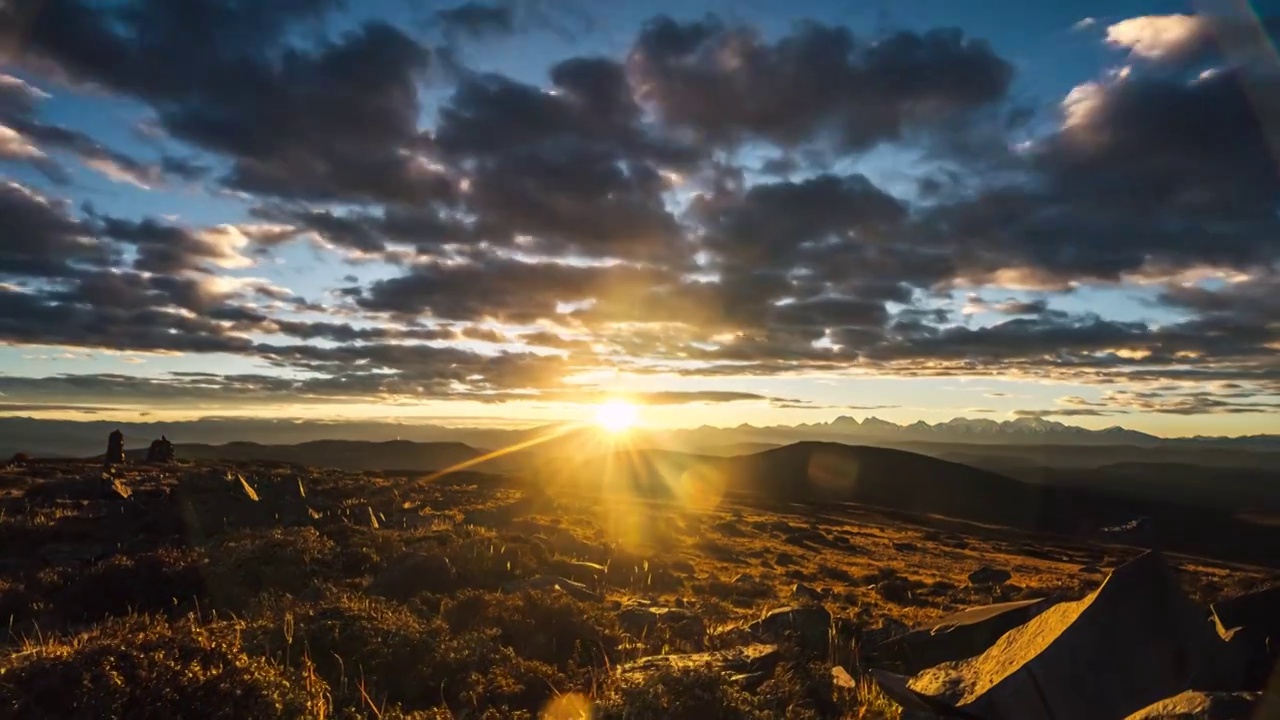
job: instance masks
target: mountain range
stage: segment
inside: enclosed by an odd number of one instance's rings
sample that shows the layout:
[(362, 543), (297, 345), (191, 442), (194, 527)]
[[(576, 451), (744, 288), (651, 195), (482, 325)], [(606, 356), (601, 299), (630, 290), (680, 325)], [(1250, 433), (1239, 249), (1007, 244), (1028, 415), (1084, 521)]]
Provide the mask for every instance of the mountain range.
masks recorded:
[[(903, 426), (871, 416), (863, 420), (843, 415), (829, 422), (759, 427), (745, 424), (730, 428), (704, 426), (699, 428), (645, 431), (648, 445), (711, 454), (738, 454), (721, 448), (763, 448), (808, 440), (892, 446), (916, 443), (994, 446), (1078, 446), (1165, 449), (1280, 450), (1280, 435), (1225, 437), (1164, 438), (1117, 426), (1096, 431), (1042, 418), (1021, 418), (1005, 421), (962, 418), (931, 424), (922, 421)], [(265, 444), (290, 444), (332, 439), (376, 442), (406, 440), (421, 442), (457, 442), (480, 448), (505, 448), (546, 432), (549, 428), (452, 427), (430, 424), (381, 421), (330, 421), (244, 418), (214, 418), (177, 422), (120, 423), (107, 421), (46, 420), (23, 417), (1, 417), (0, 422), (0, 457), (19, 452), (47, 456), (86, 456), (103, 452), (107, 434), (118, 427), (125, 433), (127, 447), (142, 447), (163, 434), (178, 443), (222, 444), (250, 439)]]

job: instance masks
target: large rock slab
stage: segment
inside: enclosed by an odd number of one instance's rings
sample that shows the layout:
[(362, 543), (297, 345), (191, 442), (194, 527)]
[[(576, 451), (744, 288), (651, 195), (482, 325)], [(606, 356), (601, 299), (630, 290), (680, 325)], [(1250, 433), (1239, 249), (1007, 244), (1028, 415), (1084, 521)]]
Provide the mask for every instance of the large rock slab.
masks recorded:
[(1123, 718), (1155, 702), (1192, 688), (1235, 689), (1243, 672), (1243, 657), (1238, 647), (1222, 638), (1201, 608), (1184, 595), (1162, 557), (1152, 551), (1115, 570), (1097, 591), (1080, 601), (1058, 604), (1001, 637), (994, 645), (977, 657), (943, 664), (923, 671), (900, 686), (884, 682), (886, 692), (902, 701), (959, 711), (961, 716), (999, 720), (1096, 720), (1100, 718)]
[(1280, 584), (1216, 602), (1212, 607), (1213, 616), (1222, 634), (1229, 634), (1245, 647), (1248, 657), (1244, 689), (1262, 690), (1272, 668), (1280, 658)]
[(871, 649), (872, 656), (901, 663), (907, 672), (913, 673), (943, 663), (977, 656), (992, 646), (1007, 632), (1029, 621), (1052, 605), (1048, 599), (1032, 599), (970, 608), (946, 617), (932, 624), (913, 629), (905, 634), (890, 638)]
[(1126, 720), (1250, 720), (1253, 716), (1253, 710), (1260, 696), (1258, 692), (1239, 692), (1235, 693), (1187, 691), (1170, 698), (1165, 699), (1129, 716)]

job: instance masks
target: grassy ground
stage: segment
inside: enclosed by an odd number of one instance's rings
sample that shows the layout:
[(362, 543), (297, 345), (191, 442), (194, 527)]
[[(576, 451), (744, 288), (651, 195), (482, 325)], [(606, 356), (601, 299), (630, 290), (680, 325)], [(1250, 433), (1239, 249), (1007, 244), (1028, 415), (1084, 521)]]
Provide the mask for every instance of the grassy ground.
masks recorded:
[[(415, 477), (257, 465), (207, 463), (124, 469), (105, 481), (100, 467), (52, 461), (0, 470), (0, 717), (116, 717), (643, 718), (896, 717), (896, 709), (865, 679), (863, 650), (878, 635), (971, 605), (1028, 597), (1081, 597), (1135, 550), (1054, 544), (1004, 532), (937, 521), (910, 523), (860, 508), (770, 509), (703, 499), (683, 506), (646, 502), (623, 494), (466, 472), (427, 482)], [(768, 667), (742, 673), (692, 661), (634, 673), (628, 663), (657, 654), (726, 651), (763, 640), (744, 626), (783, 605), (823, 605), (833, 618), (822, 648), (784, 636)], [(1258, 583), (1260, 572), (1182, 560), (1179, 565), (1189, 591), (1204, 601)], [(973, 587), (966, 576), (983, 565), (1008, 570), (1014, 578), (995, 588)], [(833, 681), (833, 664), (851, 671), (851, 686)], [(116, 478), (129, 497), (103, 491)], [(664, 615), (636, 609), (651, 606), (676, 609)]]

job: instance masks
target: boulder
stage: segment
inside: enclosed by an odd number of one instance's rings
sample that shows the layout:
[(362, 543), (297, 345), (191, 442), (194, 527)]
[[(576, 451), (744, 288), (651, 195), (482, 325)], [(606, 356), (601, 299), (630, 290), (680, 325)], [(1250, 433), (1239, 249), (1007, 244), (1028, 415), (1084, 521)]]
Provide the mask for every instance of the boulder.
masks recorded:
[(789, 638), (803, 651), (817, 655), (825, 655), (829, 648), (832, 625), (832, 616), (826, 608), (819, 605), (786, 607), (771, 611), (760, 619), (745, 626), (746, 630), (755, 635), (774, 642)]
[(977, 657), (941, 664), (900, 683), (887, 674), (876, 674), (886, 692), (902, 703), (945, 708), (971, 718), (1035, 720), (1085, 720), (1126, 717), (1153, 703), (1192, 688), (1235, 689), (1244, 670), (1241, 649), (1220, 636), (1202, 609), (1184, 595), (1160, 554), (1151, 551), (1115, 570), (1096, 592), (1079, 601), (1057, 604), (1002, 636), (994, 645)]
[(705, 624), (701, 617), (689, 610), (675, 607), (633, 606), (622, 610), (618, 616), (620, 625), (629, 632), (635, 635), (648, 634), (661, 627), (672, 627), (700, 635), (705, 632)]
[(1213, 692), (1187, 691), (1157, 702), (1129, 716), (1126, 720), (1250, 720), (1253, 716), (1253, 710), (1260, 696), (1258, 692)]
[(831, 668), (831, 679), (833, 686), (849, 690), (856, 690), (857, 684), (855, 680), (845, 668), (837, 665)]
[(802, 602), (820, 602), (823, 598), (822, 594), (817, 590), (802, 583), (797, 583), (793, 588), (793, 597)]
[(968, 575), (968, 580), (971, 585), (978, 586), (1002, 585), (1012, 579), (1012, 573), (1007, 570), (984, 566)]
[(936, 622), (888, 639), (871, 650), (875, 657), (899, 661), (908, 672), (914, 673), (941, 663), (959, 660), (979, 655), (993, 645), (1005, 633), (1027, 622), (1048, 608), (1051, 604), (1046, 598), (995, 604), (967, 609), (944, 618)]

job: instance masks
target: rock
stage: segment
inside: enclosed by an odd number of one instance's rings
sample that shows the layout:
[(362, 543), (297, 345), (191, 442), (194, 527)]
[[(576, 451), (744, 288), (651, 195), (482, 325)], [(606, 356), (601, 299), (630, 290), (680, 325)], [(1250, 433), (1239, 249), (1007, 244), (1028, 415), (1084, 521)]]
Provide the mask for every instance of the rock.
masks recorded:
[(408, 553), (395, 559), (375, 577), (369, 588), (370, 593), (401, 601), (405, 601), (423, 593), (433, 593), (448, 592), (455, 589), (454, 570), (447, 558), (442, 555), (422, 553)]
[(518, 592), (522, 590), (536, 590), (540, 591), (557, 590), (563, 592), (577, 600), (587, 602), (597, 602), (601, 600), (601, 596), (589, 590), (586, 586), (563, 577), (550, 575), (540, 575), (535, 577), (511, 582), (503, 586), (504, 592)]
[(891, 546), (895, 551), (902, 552), (916, 552), (920, 549), (917, 544), (910, 542), (893, 542)]
[(1129, 716), (1126, 720), (1249, 720), (1260, 696), (1258, 692), (1238, 692), (1234, 693), (1187, 691), (1157, 702)]
[(1158, 553), (1150, 552), (1116, 569), (1098, 590), (1080, 601), (1059, 603), (1000, 637), (998, 641), (979, 656), (932, 667), (901, 683), (879, 672), (875, 675), (883, 690), (900, 703), (949, 708), (952, 715), (982, 718), (1057, 719), (1122, 718), (1190, 687), (1227, 687), (1240, 678), (1244, 668), (1239, 647), (1221, 638), (1200, 608), (1182, 590), (1177, 579)]
[(146, 459), (146, 463), (168, 463), (173, 461), (174, 457), (174, 450), (172, 444), (163, 434), (161, 438), (153, 441), (148, 448)]
[(884, 645), (893, 639), (910, 632), (910, 627), (905, 623), (894, 618), (884, 618), (878, 628), (863, 631), (860, 644), (865, 647), (873, 649)]
[(1230, 635), (1235, 642), (1241, 643), (1248, 657), (1243, 685), (1237, 689), (1258, 689), (1264, 687), (1270, 671), (1280, 657), (1280, 584), (1216, 602), (1211, 609), (1220, 634)]
[(825, 608), (819, 605), (786, 607), (771, 611), (762, 618), (745, 626), (746, 630), (757, 636), (776, 642), (788, 637), (802, 650), (817, 655), (825, 655), (829, 648), (832, 623), (831, 613)]
[(845, 668), (838, 666), (831, 667), (831, 674), (832, 684), (836, 687), (852, 690), (857, 689), (857, 683)]
[(1078, 572), (1085, 574), (1102, 574), (1102, 570), (1095, 565), (1085, 565), (1078, 568)]
[(881, 581), (874, 586), (877, 594), (882, 598), (890, 602), (898, 604), (903, 604), (911, 599), (911, 582), (905, 578), (900, 577), (896, 577)]
[(579, 583), (594, 585), (602, 581), (607, 573), (606, 567), (600, 564), (583, 561), (564, 560), (554, 564), (551, 569), (557, 574)]
[(109, 434), (107, 451), (104, 457), (104, 466), (108, 466), (124, 464), (125, 460), (124, 447), (124, 437), (122, 431), (116, 429)]
[(823, 598), (822, 594), (817, 590), (802, 583), (797, 583), (793, 588), (793, 596), (798, 600), (806, 602), (820, 602)]
[(132, 490), (119, 478), (106, 476), (104, 473), (103, 482), (103, 494), (105, 498), (115, 500), (126, 500), (130, 498), (132, 494)]
[(984, 566), (968, 575), (968, 580), (971, 585), (978, 586), (982, 586), (999, 585), (1008, 582), (1012, 577), (1012, 573), (1008, 570), (993, 568), (989, 566)]
[(878, 659), (891, 659), (901, 663), (907, 671), (913, 673), (938, 664), (976, 656), (987, 650), (1005, 633), (1031, 620), (1049, 607), (1051, 603), (1044, 598), (995, 604), (967, 609), (944, 618), (934, 623), (916, 628), (888, 639), (872, 649), (871, 654)]
[(771, 674), (782, 658), (778, 646), (766, 644), (753, 644), (719, 651), (700, 653), (661, 655), (645, 657), (618, 666), (616, 672), (625, 681), (641, 681), (650, 674), (663, 671), (709, 670), (721, 673), (728, 679), (741, 683), (753, 683)]
[(618, 616), (619, 622), (623, 628), (635, 635), (648, 634), (660, 627), (677, 627), (684, 631), (700, 634), (705, 633), (705, 624), (701, 617), (688, 609), (645, 606), (643, 607), (630, 607), (621, 611)]

